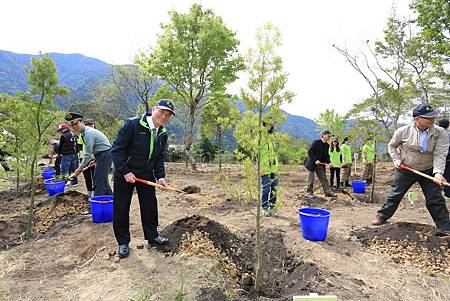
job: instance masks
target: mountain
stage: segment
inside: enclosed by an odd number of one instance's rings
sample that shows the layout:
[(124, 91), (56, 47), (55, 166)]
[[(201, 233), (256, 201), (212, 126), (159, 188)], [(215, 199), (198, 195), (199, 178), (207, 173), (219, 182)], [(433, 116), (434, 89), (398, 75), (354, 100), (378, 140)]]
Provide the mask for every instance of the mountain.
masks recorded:
[[(49, 53), (49, 55), (54, 61), (57, 67), (60, 84), (70, 89), (69, 95), (57, 100), (57, 104), (64, 109), (75, 103), (84, 102), (91, 100), (91, 88), (100, 82), (107, 79), (111, 72), (111, 65), (98, 59), (85, 56), (81, 54), (71, 54)], [(21, 54), (0, 50), (0, 93), (4, 92), (9, 94), (13, 94), (17, 91), (23, 91), (28, 88), (25, 69), (23, 68), (30, 66), (31, 58), (39, 55)], [(311, 141), (319, 136), (319, 131), (315, 122), (305, 117), (294, 115), (284, 112), (287, 116), (287, 120), (278, 128), (282, 131), (285, 131), (295, 138), (302, 138)], [(231, 134), (227, 132), (226, 136), (230, 146), (235, 142)], [(172, 129), (176, 132), (183, 132), (180, 126), (180, 129)], [(241, 102), (240, 109), (245, 110)]]
[(320, 130), (314, 120), (301, 116), (293, 115), (286, 112), (283, 112), (287, 117), (285, 121), (279, 126), (279, 130), (287, 132), (295, 138), (302, 138), (311, 141), (318, 139), (320, 134)]
[[(87, 57), (81, 54), (71, 54), (49, 53), (49, 55), (54, 61), (57, 67), (60, 84), (70, 89), (70, 95), (59, 100), (57, 104), (65, 108), (69, 105), (67, 104), (74, 101), (79, 102), (90, 100), (91, 87), (108, 77), (111, 72), (111, 65), (100, 60), (93, 58)], [(29, 67), (31, 62), (31, 57), (37, 57), (39, 55), (21, 54), (0, 50), (0, 93), (4, 92), (9, 94), (13, 94), (17, 91), (28, 89), (27, 79), (27, 75), (24, 68)]]

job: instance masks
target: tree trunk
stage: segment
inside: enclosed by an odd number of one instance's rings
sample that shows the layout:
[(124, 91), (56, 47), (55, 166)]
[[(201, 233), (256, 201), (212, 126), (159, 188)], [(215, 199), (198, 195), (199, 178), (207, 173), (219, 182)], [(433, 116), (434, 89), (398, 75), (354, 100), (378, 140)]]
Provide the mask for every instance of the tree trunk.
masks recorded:
[(193, 171), (197, 170), (196, 166), (195, 157), (191, 149), (193, 142), (195, 118), (195, 112), (196, 111), (191, 108), (189, 112), (189, 125), (187, 129), (187, 134), (185, 142), (185, 153), (187, 157), (187, 161), (191, 163), (191, 167)]
[(37, 152), (35, 149), (33, 156), (31, 168), (31, 173), (30, 178), (31, 182), (31, 192), (27, 222), (26, 235), (27, 238), (30, 238), (32, 234), (33, 220), (33, 213), (35, 197), (35, 186), (36, 186), (34, 177), (36, 161), (37, 161)]
[(221, 153), (222, 149), (222, 132), (220, 128), (218, 131), (218, 149), (219, 165), (219, 172), (221, 171), (222, 163)]
[(18, 198), (19, 191), (20, 181), (20, 177), (19, 158), (16, 158), (16, 164), (17, 162), (16, 169), (16, 195)]
[[(261, 235), (261, 201), (262, 203), (261, 196), (261, 181), (260, 177), (261, 171), (260, 159), (261, 139), (261, 131), (259, 131), (258, 140), (257, 166), (258, 190), (257, 206), (256, 221), (256, 240), (255, 249), (256, 257), (255, 280), (255, 289), (258, 294), (261, 292), (261, 282), (263, 266), (262, 254)], [(259, 127), (261, 127), (262, 122), (260, 114), (259, 119)]]

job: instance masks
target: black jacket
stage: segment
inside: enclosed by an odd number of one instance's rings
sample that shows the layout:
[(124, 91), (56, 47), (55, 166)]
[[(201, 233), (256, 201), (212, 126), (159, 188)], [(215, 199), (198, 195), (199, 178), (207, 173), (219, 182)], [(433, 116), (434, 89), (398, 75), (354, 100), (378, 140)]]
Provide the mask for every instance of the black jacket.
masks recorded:
[(59, 144), (57, 153), (60, 155), (72, 155), (77, 153), (78, 152), (77, 147), (77, 143), (78, 137), (72, 133), (69, 129), (67, 129), (63, 131), (59, 141)]
[(162, 126), (159, 128), (152, 146), (151, 141), (153, 135), (146, 120), (146, 116), (151, 116), (151, 114), (145, 114), (140, 117), (135, 117), (127, 120), (120, 130), (112, 146), (111, 152), (112, 158), (115, 168), (115, 172), (122, 175), (132, 172), (138, 177), (142, 177), (148, 179), (159, 179), (165, 177), (164, 158), (164, 153), (167, 142), (167, 130)]
[(314, 141), (311, 145), (308, 150), (308, 155), (304, 162), (304, 165), (308, 170), (313, 171), (315, 170), (316, 166), (315, 162), (318, 160), (323, 163), (330, 163), (329, 150), (329, 144), (325, 142), (325, 143), (320, 139)]

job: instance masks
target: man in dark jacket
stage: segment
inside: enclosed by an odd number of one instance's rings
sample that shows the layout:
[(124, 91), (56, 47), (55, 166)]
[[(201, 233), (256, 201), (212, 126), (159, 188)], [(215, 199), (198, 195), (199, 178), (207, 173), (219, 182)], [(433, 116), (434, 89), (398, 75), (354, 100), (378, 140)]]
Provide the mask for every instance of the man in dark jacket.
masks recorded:
[(129, 249), (128, 245), (130, 241), (129, 222), (129, 211), (134, 187), (137, 190), (141, 213), (141, 220), (145, 238), (149, 244), (163, 245), (167, 243), (168, 239), (160, 236), (157, 231), (158, 219), (157, 201), (154, 187), (135, 182), (135, 177), (154, 182), (166, 187), (164, 160), (164, 152), (167, 142), (167, 133), (164, 125), (170, 122), (171, 117), (175, 114), (172, 102), (167, 99), (161, 99), (154, 106), (151, 113), (147, 112), (143, 116), (130, 119), (124, 124), (112, 146), (112, 156), (115, 168), (114, 177), (114, 189), (113, 228), (119, 246), (118, 251), (119, 257), (123, 258), (129, 256)]
[[(61, 134), (59, 142), (58, 151), (58, 156), (61, 156), (60, 171), (63, 176), (68, 176), (72, 173), (78, 168), (78, 164), (77, 143), (78, 137), (71, 132), (69, 128), (66, 124), (63, 123), (59, 125), (58, 130)], [(71, 177), (71, 185), (77, 185), (78, 181), (77, 177)]]
[(333, 135), (327, 130), (321, 133), (321, 138), (313, 142), (308, 150), (308, 155), (305, 160), (304, 164), (309, 173), (308, 176), (307, 195), (308, 199), (313, 197), (313, 192), (314, 176), (317, 175), (322, 185), (325, 195), (325, 196), (336, 197), (336, 195), (332, 192), (328, 181), (326, 177), (326, 171), (325, 167), (330, 163), (329, 150), (329, 146), (328, 142)]

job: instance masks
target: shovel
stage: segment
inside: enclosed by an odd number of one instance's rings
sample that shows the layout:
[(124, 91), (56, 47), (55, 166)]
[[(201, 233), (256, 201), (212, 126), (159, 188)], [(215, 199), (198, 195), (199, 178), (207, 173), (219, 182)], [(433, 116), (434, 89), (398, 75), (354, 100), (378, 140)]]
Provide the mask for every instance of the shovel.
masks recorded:
[[(426, 178), (434, 182), (435, 178), (431, 176), (421, 172), (415, 169), (403, 164), (400, 164), (400, 168), (410, 171), (416, 174)], [(445, 181), (441, 184), (447, 186), (449, 186), (450, 188), (450, 183), (449, 183)]]
[[(96, 163), (95, 162), (91, 162), (90, 164), (85, 167), (84, 167), (82, 171), (85, 171), (92, 167), (95, 167), (96, 165)], [(68, 179), (70, 180), (76, 176), (73, 174), (71, 175), (70, 175)]]
[(165, 187), (162, 185), (146, 180), (145, 180), (138, 178), (134, 177), (134, 180), (137, 182), (151, 186), (156, 187), (163, 190), (168, 189), (166, 190), (174, 191), (180, 193), (185, 193), (184, 191), (170, 187)]

